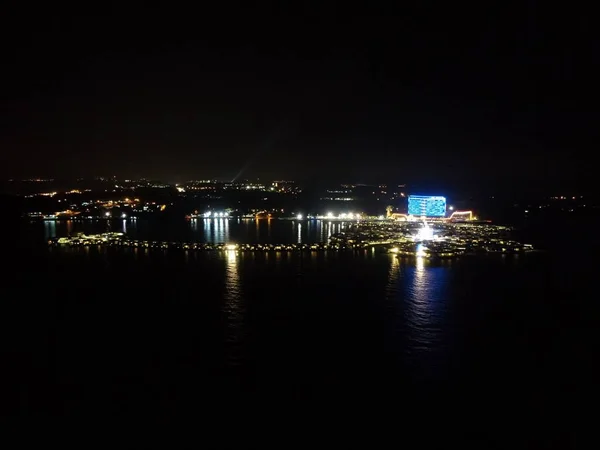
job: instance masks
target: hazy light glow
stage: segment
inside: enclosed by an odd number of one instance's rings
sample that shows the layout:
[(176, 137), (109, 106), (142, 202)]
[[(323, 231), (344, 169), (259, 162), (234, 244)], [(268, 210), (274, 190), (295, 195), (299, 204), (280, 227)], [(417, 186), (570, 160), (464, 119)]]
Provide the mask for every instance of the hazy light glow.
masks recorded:
[(296, 216), (297, 220), (302, 220), (303, 218), (302, 214), (299, 214)]
[(434, 236), (433, 229), (429, 227), (426, 223), (423, 227), (418, 230), (416, 237), (416, 239), (425, 241), (426, 240), (430, 240), (434, 239)]
[(420, 242), (432, 240), (437, 240), (441, 237), (436, 236), (433, 229), (424, 221), (422, 226), (413, 237), (413, 240)]

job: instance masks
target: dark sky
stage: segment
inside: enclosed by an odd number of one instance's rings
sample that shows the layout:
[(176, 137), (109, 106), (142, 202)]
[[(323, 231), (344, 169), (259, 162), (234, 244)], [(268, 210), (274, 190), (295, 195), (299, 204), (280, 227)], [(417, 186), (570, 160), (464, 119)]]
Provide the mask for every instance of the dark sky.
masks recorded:
[(394, 9), (330, 7), (324, 2), (290, 2), (290, 7), (238, 7), (232, 2), (219, 11), (198, 5), (171, 9), (102, 4), (72, 8), (19, 6), (2, 13), (3, 76), (2, 80), (1, 177), (110, 175), (158, 177), (170, 181), (209, 177), (252, 177), (316, 179), (331, 177), (351, 181), (402, 180), (425, 182), (435, 179), (450, 183), (491, 183), (499, 186), (568, 183), (589, 178), (596, 170), (589, 161), (597, 147), (598, 44), (592, 32), (592, 12), (563, 5), (554, 12), (547, 2), (504, 2), (501, 6), (459, 7), (457, 2), (402, 2)]

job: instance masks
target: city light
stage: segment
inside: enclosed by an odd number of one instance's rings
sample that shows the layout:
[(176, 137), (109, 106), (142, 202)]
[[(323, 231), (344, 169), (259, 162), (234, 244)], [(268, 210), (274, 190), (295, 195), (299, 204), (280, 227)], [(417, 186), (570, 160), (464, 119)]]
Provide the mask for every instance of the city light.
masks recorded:
[(126, 213), (123, 213), (121, 217), (124, 219), (128, 218), (127, 217)]
[(411, 195), (408, 198), (408, 214), (410, 215), (428, 217), (444, 217), (446, 213), (446, 198), (441, 196), (433, 196)]
[(417, 234), (413, 236), (413, 240), (418, 241), (425, 241), (437, 239), (439, 238), (434, 234), (434, 230), (425, 222), (423, 222), (423, 226), (417, 231)]
[(298, 214), (296, 217), (297, 220), (302, 220), (303, 218), (302, 214)]
[(209, 218), (211, 217), (218, 218), (225, 218), (229, 217), (229, 212), (220, 211), (218, 212), (207, 211), (201, 215), (205, 218)]
[(476, 220), (476, 219), (473, 215), (472, 211), (454, 211), (450, 216), (450, 220), (465, 220), (469, 221)]
[(230, 251), (233, 251), (237, 249), (237, 244), (228, 244), (227, 246), (226, 244), (226, 249)]
[(327, 216), (328, 219), (330, 219), (334, 218), (334, 216), (332, 212), (328, 212), (326, 216)]
[(110, 212), (106, 212), (105, 215), (106, 217), (110, 217), (111, 215), (111, 213)]
[(433, 229), (428, 226), (428, 224), (424, 223), (423, 227), (419, 229), (415, 238), (418, 240), (432, 240), (434, 237)]

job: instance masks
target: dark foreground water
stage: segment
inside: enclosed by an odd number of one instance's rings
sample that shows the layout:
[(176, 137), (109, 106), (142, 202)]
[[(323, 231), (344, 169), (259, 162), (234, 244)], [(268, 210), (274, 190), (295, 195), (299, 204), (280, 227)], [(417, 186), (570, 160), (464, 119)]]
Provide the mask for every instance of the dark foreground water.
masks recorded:
[[(277, 254), (195, 253), (89, 248), (49, 249), (42, 245), (48, 231), (41, 225), (20, 230), (22, 240), (6, 253), (1, 292), (3, 403), (13, 415), (77, 416), (91, 413), (135, 419), (166, 419), (175, 415), (218, 414), (244, 410), (249, 421), (265, 408), (269, 415), (318, 414), (333, 410), (367, 418), (376, 414), (425, 420), (457, 421), (481, 431), (521, 416), (526, 429), (552, 428), (549, 421), (568, 411), (580, 411), (594, 384), (598, 315), (594, 258), (585, 248), (563, 244), (558, 250), (511, 257), (464, 258), (440, 264), (401, 259), (368, 251), (361, 253)], [(297, 227), (287, 222), (273, 222), (273, 235), (290, 240), (297, 239)], [(555, 432), (570, 434), (572, 429), (563, 424)]]

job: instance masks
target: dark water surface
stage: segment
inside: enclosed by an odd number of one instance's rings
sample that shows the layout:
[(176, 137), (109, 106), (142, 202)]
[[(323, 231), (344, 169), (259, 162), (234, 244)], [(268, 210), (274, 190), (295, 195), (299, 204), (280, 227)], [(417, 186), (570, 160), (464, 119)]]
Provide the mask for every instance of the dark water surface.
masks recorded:
[(193, 219), (188, 221), (126, 220), (64, 221), (51, 221), (37, 224), (38, 236), (41, 236), (42, 226), (44, 238), (65, 236), (79, 232), (94, 233), (100, 233), (108, 231), (122, 232), (136, 239), (171, 241), (193, 241), (213, 243), (230, 242), (275, 243), (285, 243), (326, 242), (331, 235), (340, 231), (348, 223), (344, 222), (308, 220), (307, 221), (281, 220), (222, 219)]
[[(24, 227), (21, 242), (7, 258), (2, 287), (2, 347), (6, 392), (4, 404), (17, 414), (41, 413), (65, 415), (97, 411), (112, 415), (165, 417), (178, 413), (193, 414), (208, 404), (228, 409), (232, 405), (323, 405), (393, 414), (421, 410), (456, 418), (459, 409), (472, 414), (516, 414), (527, 409), (538, 419), (552, 408), (572, 408), (594, 383), (598, 310), (592, 282), (597, 276), (589, 254), (573, 248), (509, 257), (466, 258), (435, 264), (366, 251), (358, 253), (250, 254), (84, 248), (45, 248), (48, 226)], [(259, 235), (259, 239), (298, 242), (298, 224), (273, 221), (268, 232), (267, 224), (229, 225), (223, 242)], [(300, 238), (318, 240), (329, 231), (321, 226), (300, 231)], [(182, 223), (183, 238), (193, 235), (209, 241), (212, 231), (197, 232), (192, 224)], [(65, 235), (67, 224), (57, 224), (54, 233)]]

